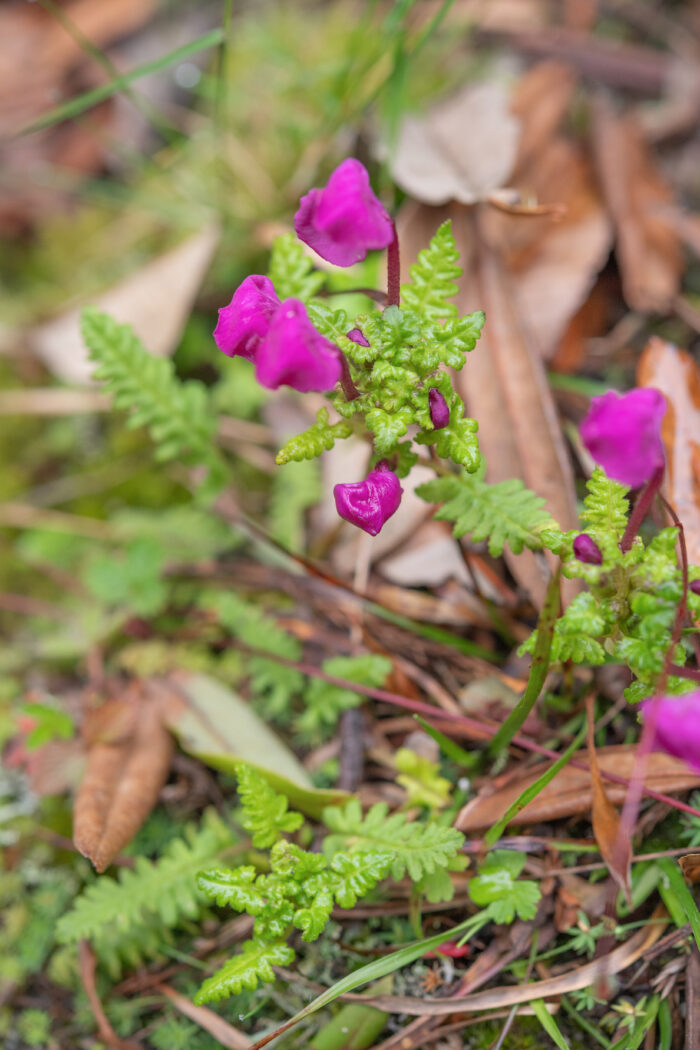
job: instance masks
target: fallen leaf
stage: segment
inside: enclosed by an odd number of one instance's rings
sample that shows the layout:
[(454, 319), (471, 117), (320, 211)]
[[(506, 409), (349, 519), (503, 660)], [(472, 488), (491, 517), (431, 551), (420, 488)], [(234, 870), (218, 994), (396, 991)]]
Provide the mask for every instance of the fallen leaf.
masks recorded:
[[(150, 262), (118, 284), (92, 300), (94, 304), (120, 322), (132, 325), (148, 351), (156, 356), (168, 356), (175, 350), (218, 241), (219, 233), (217, 226), (209, 226), (186, 240), (175, 248)], [(57, 378), (70, 383), (89, 383), (95, 365), (89, 360), (80, 329), (82, 305), (32, 330), (28, 336), (30, 346)]]
[(618, 117), (607, 100), (599, 95), (594, 101), (592, 109), (593, 153), (600, 181), (610, 215), (616, 227), (616, 255), (621, 273), (625, 300), (632, 309), (642, 312), (668, 312), (680, 290), (684, 261), (678, 237), (664, 217), (664, 211), (673, 202), (673, 195), (659, 173), (644, 141), (637, 120), (631, 115)]
[(252, 1041), (242, 1033), (209, 1008), (195, 1005), (192, 1001), (167, 984), (157, 984), (157, 989), (162, 992), (179, 1012), (189, 1018), (210, 1034), (217, 1041), (220, 1046), (233, 1050), (248, 1050), (252, 1045)]
[(632, 904), (629, 880), (631, 857), (631, 841), (622, 841), (620, 833), (620, 817), (608, 796), (607, 790), (600, 773), (594, 737), (594, 724), (593, 697), (591, 693), (587, 700), (587, 746), (592, 788), (592, 822), (594, 835), (604, 861), (608, 866), (609, 872), (623, 892), (631, 910)]
[(576, 75), (572, 68), (565, 63), (553, 60), (537, 63), (519, 79), (512, 92), (510, 111), (520, 120), (521, 130), (515, 165), (516, 172), (521, 171), (540, 155), (550, 143), (568, 111), (576, 85)]
[[(98, 873), (104, 871), (119, 852), (131, 839), (150, 812), (168, 775), (173, 748), (173, 738), (164, 726), (159, 705), (138, 686), (133, 685), (128, 700), (133, 712), (134, 724), (131, 732), (125, 733), (123, 721), (119, 724), (115, 740), (104, 742), (98, 738), (89, 749), (85, 773), (76, 799), (74, 815), (74, 841), (77, 849), (92, 861)], [(118, 720), (123, 719), (123, 705), (114, 709)]]
[(234, 774), (237, 766), (243, 760), (256, 768), (275, 789), (288, 797), (293, 806), (309, 816), (319, 818), (324, 806), (340, 804), (350, 796), (343, 791), (314, 789), (307, 772), (292, 752), (244, 700), (226, 686), (207, 675), (180, 673), (168, 679), (152, 680), (151, 687), (158, 692), (160, 705), (166, 724), (176, 736), (182, 748), (213, 768)]
[(515, 161), (520, 133), (519, 121), (510, 111), (509, 92), (500, 82), (486, 81), (468, 85), (452, 97), (432, 108), (425, 117), (406, 117), (401, 125), (395, 150), (389, 162), (392, 177), (402, 189), (416, 199), (428, 204), (442, 204), (452, 200), (467, 204), (485, 199), (489, 193), (503, 186), (509, 177)]
[(667, 411), (662, 423), (662, 432), (667, 464), (662, 489), (683, 524), (689, 563), (700, 564), (700, 370), (692, 355), (668, 342), (654, 336), (648, 343), (639, 361), (637, 372), (638, 385), (658, 388), (667, 399)]
[(678, 862), (684, 877), (689, 883), (694, 884), (700, 882), (700, 853), (689, 853), (678, 858)]
[[(514, 817), (512, 823), (520, 825), (548, 822), (590, 812), (593, 802), (593, 788), (590, 770), (576, 768), (569, 764), (526, 806)], [(517, 771), (491, 784), (463, 807), (455, 825), (463, 831), (471, 832), (492, 826), (520, 796), (542, 773), (545, 767), (543, 763), (539, 763), (524, 775)], [(654, 752), (649, 755), (647, 773), (644, 783), (650, 789), (668, 794), (684, 792), (700, 786), (700, 776), (689, 771), (684, 762), (663, 753)], [(600, 771), (629, 779), (632, 775), (635, 762), (636, 747), (621, 745), (597, 749), (598, 762)], [(625, 801), (627, 786), (611, 782), (606, 784), (607, 797), (612, 804), (619, 805)], [(574, 755), (574, 761), (587, 762), (586, 752)]]

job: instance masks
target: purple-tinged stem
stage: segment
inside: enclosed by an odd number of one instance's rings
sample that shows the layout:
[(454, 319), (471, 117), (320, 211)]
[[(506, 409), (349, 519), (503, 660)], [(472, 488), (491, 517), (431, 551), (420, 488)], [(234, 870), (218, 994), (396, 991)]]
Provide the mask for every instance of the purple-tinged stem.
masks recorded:
[(394, 237), (387, 250), (387, 306), (399, 306), (400, 300), (400, 265), (399, 244), (398, 237), (395, 225), (394, 226)]
[(631, 548), (640, 526), (648, 512), (661, 483), (663, 476), (664, 468), (662, 467), (655, 472), (642, 490), (629, 517), (628, 523), (620, 544), (620, 549), (623, 554), (628, 552)]
[(356, 386), (352, 378), (347, 360), (344, 354), (340, 350), (338, 351), (342, 369), (341, 374), (340, 381), (343, 392), (347, 401), (352, 401), (360, 397), (360, 392)]
[(669, 666), (669, 673), (674, 676), (684, 678), (698, 682), (700, 682), (700, 669), (695, 669), (671, 663)]
[(682, 596), (677, 608), (672, 629), (670, 642), (666, 653), (663, 669), (656, 687), (656, 693), (663, 693), (670, 671), (675, 650), (681, 638), (683, 624), (687, 611), (687, 600), (689, 584), (688, 573), (688, 557), (683, 525), (673, 508), (664, 497), (660, 497), (667, 512), (671, 517), (678, 531), (681, 560), (682, 580)]

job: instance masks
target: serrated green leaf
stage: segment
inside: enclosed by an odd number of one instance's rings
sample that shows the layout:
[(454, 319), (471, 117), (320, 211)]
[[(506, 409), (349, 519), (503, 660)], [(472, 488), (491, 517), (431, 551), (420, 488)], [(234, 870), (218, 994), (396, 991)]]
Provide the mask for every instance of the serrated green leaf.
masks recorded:
[(292, 232), (275, 237), (269, 270), (269, 275), (279, 299), (294, 298), (307, 302), (316, 294), (325, 282), (323, 273), (314, 269), (312, 260), (307, 256), (301, 243)]
[(288, 799), (274, 791), (266, 781), (249, 766), (241, 762), (236, 769), (239, 795), (242, 803), (241, 824), (251, 834), (252, 844), (259, 849), (272, 846), (282, 834), (295, 832), (303, 823), (303, 817), (298, 813), (288, 811)]
[(294, 960), (295, 952), (284, 942), (258, 943), (252, 939), (243, 943), (242, 950), (231, 959), (211, 977), (206, 979), (193, 999), (196, 1005), (217, 1001), (239, 993), (244, 989), (255, 990), (260, 982), (269, 982), (274, 980), (273, 966), (287, 966)]
[(329, 450), (333, 448), (336, 440), (348, 438), (352, 433), (352, 427), (346, 422), (342, 420), (333, 424), (329, 424), (329, 415), (327, 409), (323, 408), (317, 412), (317, 422), (302, 433), (290, 439), (277, 454), (276, 459), (277, 464), (281, 465), (294, 461), (311, 460), (321, 455), (324, 450)]
[(228, 906), (238, 911), (245, 912), (253, 916), (261, 914), (265, 907), (265, 901), (254, 885), (258, 873), (253, 866), (241, 866), (235, 869), (212, 868), (199, 873), (196, 879), (197, 885), (204, 897), (220, 906)]
[(448, 301), (457, 294), (458, 288), (455, 282), (463, 273), (458, 263), (459, 255), (451, 228), (451, 220), (439, 226), (428, 247), (420, 251), (417, 262), (410, 267), (411, 283), (401, 286), (401, 297), (403, 304), (428, 320), (433, 320), (455, 316), (457, 311), (455, 304)]
[(587, 491), (581, 516), (584, 526), (594, 531), (621, 537), (626, 527), (629, 502), (626, 496), (629, 488), (609, 478), (600, 467), (596, 467), (586, 485)]

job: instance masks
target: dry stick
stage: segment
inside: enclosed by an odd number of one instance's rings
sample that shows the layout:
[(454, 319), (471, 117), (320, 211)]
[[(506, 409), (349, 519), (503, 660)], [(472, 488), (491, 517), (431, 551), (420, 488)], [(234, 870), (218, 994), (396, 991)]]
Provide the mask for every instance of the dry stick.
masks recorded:
[[(344, 678), (326, 673), (313, 665), (286, 659), (266, 651), (235, 642), (231, 646), (253, 655), (258, 656), (297, 670), (306, 676), (318, 678), (330, 684), (351, 690), (365, 696), (427, 716), (439, 723), (447, 722), (453, 727), (461, 727), (469, 732), (471, 737), (477, 734), (477, 738), (491, 739), (500, 728), (467, 716), (454, 714), (420, 701), (416, 701), (388, 691), (362, 685)], [(688, 814), (700, 818), (700, 810), (660, 792), (644, 786), (643, 793), (647, 796)], [(516, 735), (511, 738), (510, 744), (557, 761), (561, 756), (556, 752), (520, 735)], [(609, 781), (629, 787), (629, 779), (601, 769), (601, 775)], [(572, 759), (568, 765), (590, 773), (588, 763)]]
[[(642, 735), (637, 751), (635, 765), (621, 815), (615, 851), (618, 861), (625, 855), (626, 843), (631, 842), (639, 811), (648, 761), (655, 740), (659, 698), (665, 688), (672, 666), (673, 655), (681, 637), (683, 622), (687, 609), (688, 577), (688, 558), (683, 526), (672, 506), (661, 496), (661, 500), (678, 531), (682, 576), (682, 595), (676, 613), (672, 629), (670, 642), (665, 655), (664, 664), (656, 686), (656, 697), (648, 707), (648, 713), (644, 720)], [(645, 501), (645, 514), (649, 507), (663, 474), (663, 468), (653, 476), (638, 503)], [(651, 497), (647, 502), (645, 496), (651, 490)], [(637, 514), (636, 506), (629, 524)]]

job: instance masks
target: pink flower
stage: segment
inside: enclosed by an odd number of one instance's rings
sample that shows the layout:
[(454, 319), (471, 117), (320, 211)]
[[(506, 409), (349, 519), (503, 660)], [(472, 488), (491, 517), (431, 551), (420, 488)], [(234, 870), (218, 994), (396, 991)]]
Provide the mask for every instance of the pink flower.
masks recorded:
[(686, 762), (694, 770), (700, 773), (700, 689), (678, 696), (664, 696), (648, 699), (641, 704), (645, 720), (651, 719), (655, 720), (654, 737), (654, 749), (663, 751)]
[(449, 423), (450, 413), (448, 405), (446, 400), (440, 391), (435, 388), (430, 388), (428, 396), (429, 408), (429, 412), (431, 420), (435, 429), (442, 429)]
[(392, 220), (370, 187), (369, 176), (364, 166), (354, 158), (347, 158), (332, 174), (325, 189), (313, 189), (302, 198), (294, 220), (296, 232), (300, 239), (316, 251), (321, 257), (338, 266), (350, 266), (364, 259), (368, 251), (387, 247), (394, 239), (394, 228)]
[(285, 384), (301, 392), (330, 390), (340, 378), (342, 367), (339, 350), (316, 330), (309, 318), (303, 303), (295, 299), (287, 299), (279, 307), (273, 317), (265, 337), (258, 346), (256, 360), (256, 377), (263, 386), (273, 389)]
[(573, 540), (573, 552), (576, 559), (583, 563), (588, 564), (601, 565), (603, 559), (600, 549), (593, 539), (587, 533), (581, 533)]
[(665, 463), (660, 427), (667, 408), (664, 396), (655, 388), (637, 388), (624, 395), (611, 391), (592, 399), (588, 415), (579, 428), (582, 440), (594, 459), (612, 479), (635, 489), (651, 478)]
[(219, 310), (219, 319), (213, 334), (218, 348), (229, 356), (241, 356), (249, 360), (254, 361), (262, 339), (267, 335), (273, 315), (280, 306), (280, 301), (269, 278), (259, 275), (251, 275), (244, 280), (234, 293), (229, 305)]
[(379, 463), (363, 482), (338, 484), (334, 488), (334, 496), (338, 515), (373, 536), (378, 534), (385, 523), (398, 509), (403, 491), (398, 478), (384, 463)]

